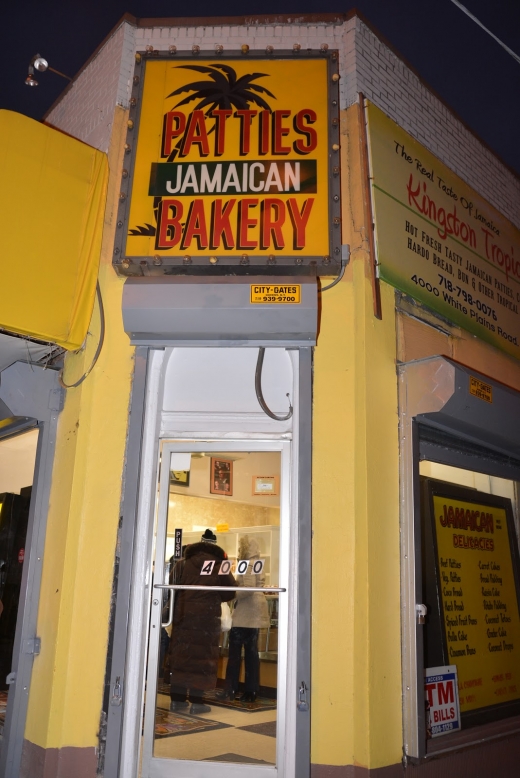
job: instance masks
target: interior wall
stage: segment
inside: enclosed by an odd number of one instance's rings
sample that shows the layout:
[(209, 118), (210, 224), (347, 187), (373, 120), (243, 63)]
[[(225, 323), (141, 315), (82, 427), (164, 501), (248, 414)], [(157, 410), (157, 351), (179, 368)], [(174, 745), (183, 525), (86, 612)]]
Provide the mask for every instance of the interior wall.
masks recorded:
[[(262, 506), (267, 508), (279, 506), (279, 495), (253, 495), (253, 477), (280, 476), (280, 454), (276, 452), (223, 452), (209, 454), (204, 456), (192, 455), (190, 463), (190, 479), (189, 486), (171, 485), (170, 491), (183, 497), (190, 496), (200, 496), (210, 500), (224, 502), (225, 504), (240, 503), (249, 504), (256, 508)], [(232, 494), (224, 496), (210, 493), (211, 469), (211, 458), (232, 461), (233, 481)]]
[(225, 522), (231, 528), (273, 525), (279, 525), (279, 507), (258, 506), (242, 503), (223, 502), (225, 500), (205, 499), (184, 495), (177, 493), (170, 498), (169, 529), (168, 535), (173, 533), (173, 526), (189, 531), (199, 529), (203, 526), (215, 530), (219, 522)]
[(34, 429), (17, 436), (0, 441), (0, 493), (6, 492), (20, 494), (21, 489), (32, 485), (33, 481), (38, 437), (38, 430)]

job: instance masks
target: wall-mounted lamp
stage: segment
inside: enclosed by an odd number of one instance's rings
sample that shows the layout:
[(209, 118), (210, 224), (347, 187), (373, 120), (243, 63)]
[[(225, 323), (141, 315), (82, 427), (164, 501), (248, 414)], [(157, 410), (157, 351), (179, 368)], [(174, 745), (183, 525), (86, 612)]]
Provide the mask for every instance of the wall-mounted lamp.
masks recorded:
[(25, 80), (25, 84), (29, 86), (37, 86), (38, 82), (34, 77), (34, 69), (35, 69), (41, 72), (48, 70), (57, 74), (71, 82), (72, 78), (61, 72), (49, 66), (48, 62), (37, 53), (32, 59), (29, 65), (27, 78)]

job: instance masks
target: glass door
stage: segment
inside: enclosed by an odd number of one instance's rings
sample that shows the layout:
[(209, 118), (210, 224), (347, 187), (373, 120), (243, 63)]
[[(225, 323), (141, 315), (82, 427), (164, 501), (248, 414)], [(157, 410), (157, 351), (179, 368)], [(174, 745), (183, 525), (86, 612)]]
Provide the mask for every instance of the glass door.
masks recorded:
[(227, 443), (164, 443), (162, 449), (155, 545), (142, 751), (141, 778), (166, 778), (180, 775), (184, 778), (218, 778), (247, 775), (251, 778), (281, 777), (285, 733), (285, 682), (288, 662), (287, 637), (289, 528), (289, 443), (251, 441)]

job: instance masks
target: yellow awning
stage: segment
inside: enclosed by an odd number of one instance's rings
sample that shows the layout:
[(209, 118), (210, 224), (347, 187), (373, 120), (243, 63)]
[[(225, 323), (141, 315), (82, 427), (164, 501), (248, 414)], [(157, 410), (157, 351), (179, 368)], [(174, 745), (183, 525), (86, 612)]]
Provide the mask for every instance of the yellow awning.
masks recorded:
[(85, 339), (93, 308), (101, 245), (108, 175), (108, 165), (106, 155), (81, 142), (20, 114), (0, 109), (0, 329), (55, 343), (69, 350), (78, 349)]

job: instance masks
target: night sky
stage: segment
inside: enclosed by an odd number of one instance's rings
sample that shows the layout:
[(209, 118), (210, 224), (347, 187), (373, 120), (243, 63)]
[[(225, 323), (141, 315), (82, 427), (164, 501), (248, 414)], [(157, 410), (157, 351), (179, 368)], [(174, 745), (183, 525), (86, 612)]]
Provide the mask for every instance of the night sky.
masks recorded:
[[(489, 36), (449, 0), (357, 0), (355, 6), (478, 136), (482, 139), (520, 176), (520, 65)], [(238, 16), (260, 14), (345, 13), (352, 7), (337, 0), (251, 0), (246, 4), (237, 0), (223, 0), (219, 3), (197, 0), (182, 5), (166, 0), (45, 0), (9, 0), (2, 9), (3, 42), (0, 57), (2, 77), (0, 84), (0, 106), (40, 119), (66, 85), (65, 80), (50, 72), (38, 74), (39, 87), (31, 88), (24, 84), (28, 65), (34, 53), (40, 53), (56, 69), (73, 76), (126, 11), (137, 17), (210, 16)], [(520, 56), (520, 0), (463, 0), (464, 5), (516, 53)]]

